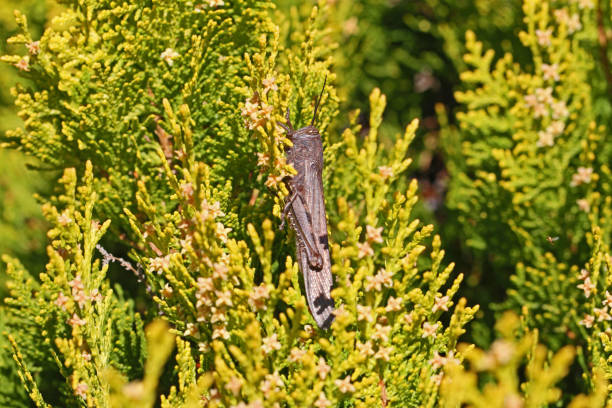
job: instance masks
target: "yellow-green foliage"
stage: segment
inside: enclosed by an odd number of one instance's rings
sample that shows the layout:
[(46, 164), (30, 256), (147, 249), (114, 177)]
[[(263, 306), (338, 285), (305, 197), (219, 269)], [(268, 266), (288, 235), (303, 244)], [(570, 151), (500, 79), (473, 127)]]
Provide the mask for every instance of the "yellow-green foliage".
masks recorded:
[[(435, 360), (433, 364), (444, 365), (444, 375), (441, 386), (441, 407), (447, 408), (462, 407), (471, 407), (512, 408), (517, 407), (532, 408), (547, 407), (560, 402), (563, 394), (559, 384), (568, 374), (575, 352), (571, 346), (565, 346), (554, 354), (548, 351), (545, 346), (538, 344), (538, 330), (530, 331), (520, 335), (524, 328), (516, 315), (508, 311), (498, 322), (496, 328), (500, 335), (488, 351), (461, 344), (459, 348), (465, 356), (465, 366), (458, 365), (454, 361), (446, 359)], [(588, 407), (595, 408), (606, 406), (607, 387), (601, 371), (596, 370), (594, 374), (595, 381), (593, 394), (577, 396), (568, 406), (566, 401), (564, 405), (574, 408)]]
[(599, 227), (601, 240), (608, 244), (612, 228), (612, 174), (609, 166), (612, 158), (612, 149), (606, 138), (610, 123), (610, 103), (598, 53), (596, 3), (588, 0), (560, 2), (525, 0), (523, 6), (525, 26), (518, 36), (531, 55), (530, 60), (516, 61), (510, 52), (495, 62), (493, 50), (485, 51), (472, 32), (466, 34), (468, 52), (464, 58), (470, 69), (461, 75), (465, 90), (455, 93), (463, 108), (457, 115), (458, 129), (445, 128), (444, 135), (451, 176), (448, 204), (457, 211), (468, 244), (485, 255), (496, 277), (504, 282), (508, 277), (508, 270), (516, 265), (507, 305), (519, 311), (523, 305), (529, 308), (528, 325), (540, 328), (543, 341), (556, 348), (567, 341), (566, 332), (571, 329), (572, 313), (580, 304), (567, 288), (572, 285), (576, 270), (586, 263), (590, 255), (591, 231), (594, 225)]
[[(495, 262), (506, 265), (519, 259), (531, 261), (549, 250), (556, 253), (563, 260), (576, 259), (592, 221), (609, 228), (609, 223), (598, 222), (610, 215), (610, 178), (609, 159), (612, 151), (605, 141), (605, 123), (601, 117), (610, 107), (601, 97), (601, 79), (592, 50), (596, 34), (595, 14), (591, 2), (562, 4), (525, 0), (524, 7), (526, 28), (519, 36), (532, 53), (532, 61), (522, 65), (514, 61), (512, 54), (507, 53), (494, 64), (494, 52), (486, 51), (469, 31), (466, 36), (468, 51), (464, 59), (473, 68), (461, 75), (467, 91), (457, 92), (456, 97), (467, 110), (458, 114), (459, 130), (446, 132), (452, 180), (449, 201), (459, 211), (471, 246), (479, 249), (496, 248)], [(549, 236), (559, 239), (552, 246), (546, 242)]]
[[(386, 102), (378, 89), (371, 92), (369, 129), (363, 133), (353, 112), (343, 133), (329, 131), (334, 120), (347, 121), (339, 115), (330, 52), (322, 42), (324, 4), (292, 30), (299, 43), (289, 43), (269, 14), (272, 3), (243, 1), (194, 3), (186, 1), (152, 3), (71, 1), (68, 10), (54, 20), (37, 45), (27, 32), (25, 17), (17, 15), (24, 32), (11, 41), (28, 45), (29, 54), (3, 57), (32, 79), (34, 87), (15, 90), (25, 127), (10, 134), (10, 143), (52, 167), (69, 167), (61, 181), (67, 192), (44, 206), (52, 225), (49, 266), (38, 282), (12, 261), (12, 295), (8, 302), (15, 358), (31, 398), (41, 406), (122, 406), (159, 404), (164, 407), (214, 406), (219, 407), (436, 406), (438, 372), (427, 363), (435, 353), (459, 356), (454, 347), (477, 308), (455, 297), (463, 276), (451, 276), (453, 264), (444, 265), (440, 239), (410, 213), (417, 201), (417, 184), (403, 177), (411, 161), (405, 157), (418, 125), (416, 120), (386, 148), (378, 135)], [(325, 149), (324, 179), (333, 266), (336, 319), (329, 331), (318, 330), (307, 309), (290, 232), (278, 232), (280, 209), (287, 191), (282, 178), (295, 171), (285, 163), (284, 148), (290, 142), (276, 124), (289, 106), (295, 126), (309, 123), (325, 77), (329, 80), (316, 123), (323, 136)], [(142, 319), (149, 322), (161, 315), (176, 338), (175, 363), (159, 374), (169, 345), (145, 365), (140, 317), (107, 278), (108, 262), (118, 259), (100, 246), (101, 263), (93, 251), (105, 230), (115, 242), (123, 232), (136, 265), (119, 264), (147, 280)], [(151, 328), (150, 342), (165, 342), (162, 325)], [(76, 188), (76, 174), (83, 174), (81, 187)], [(152, 393), (159, 376), (159, 389)]]
[[(416, 183), (391, 198), (388, 193), (409, 162), (403, 159), (417, 123), (413, 123), (390, 151), (381, 149), (376, 140), (385, 99), (375, 90), (372, 95), (372, 127), (364, 143), (357, 143), (355, 132), (349, 128), (332, 147), (337, 168), (362, 175), (362, 183), (336, 183), (334, 176), (329, 181), (331, 195), (338, 194), (337, 202), (329, 201), (331, 230), (335, 232), (330, 244), (336, 285), (332, 293), (338, 309), (331, 331), (320, 331), (310, 316), (301, 290), (297, 264), (277, 249), (282, 245), (270, 219), (257, 226), (247, 224), (248, 241), (230, 238), (220, 203), (228, 193), (211, 186), (209, 167), (193, 159), (189, 108), (182, 104), (176, 113), (167, 105), (165, 126), (175, 130), (176, 147), (186, 152), (182, 164), (165, 162), (165, 174), (179, 204), (177, 210), (164, 215), (156, 213), (142, 183), (138, 196), (141, 211), (148, 216), (144, 223), (131, 214), (130, 219), (144, 245), (146, 256), (139, 257), (163, 315), (174, 325), (175, 333), (189, 340), (185, 345), (200, 363), (197, 370), (191, 367), (190, 382), (212, 370), (215, 384), (208, 396), (217, 406), (230, 406), (243, 403), (296, 406), (335, 406), (349, 400), (360, 406), (434, 406), (436, 399), (436, 384), (430, 380), (435, 373), (426, 362), (434, 352), (452, 353), (463, 326), (475, 311), (461, 300), (451, 309), (461, 276), (444, 289), (453, 265), (443, 268), (439, 237), (434, 237), (430, 255), (424, 258), (431, 229), (410, 218), (410, 210), (415, 203)], [(263, 148), (262, 175), (282, 195), (283, 188), (278, 175), (289, 171), (278, 151), (286, 140), (272, 120), (254, 121), (248, 116), (247, 127), (253, 123)], [(289, 78), (275, 75), (279, 90), (258, 89), (257, 111), (274, 102), (274, 96), (288, 86)], [(272, 73), (254, 65), (253, 84), (260, 84)], [(450, 324), (444, 328), (438, 318), (445, 309), (451, 312)], [(252, 61), (264, 61), (256, 54)], [(281, 118), (280, 108), (275, 118)]]
[[(28, 267), (40, 267), (45, 264), (41, 256), (44, 252), (44, 231), (46, 227), (42, 221), (42, 213), (32, 194), (42, 192), (46, 184), (45, 179), (38, 174), (26, 174), (25, 158), (20, 154), (8, 151), (0, 147), (0, 238), (0, 253), (7, 253), (18, 257)], [(39, 36), (42, 31), (44, 21), (53, 8), (44, 0), (5, 0), (0, 5), (0, 55), (11, 52), (21, 51), (20, 47), (8, 44), (6, 40), (20, 30), (16, 23), (13, 11), (17, 6), (30, 18), (32, 34)], [(0, 63), (0, 141), (3, 137), (5, 131), (20, 124), (14, 104), (11, 88), (18, 82), (27, 83), (13, 66)], [(5, 295), (4, 280), (0, 275), (0, 298)], [(4, 266), (0, 264), (0, 271), (4, 271)], [(33, 165), (31, 158), (28, 162)]]
[[(589, 244), (592, 248), (591, 257), (582, 269), (572, 268), (570, 272), (573, 276), (570, 280), (580, 294), (571, 296), (578, 299), (579, 306), (570, 313), (571, 321), (581, 337), (586, 340), (588, 361), (582, 363), (584, 372), (588, 372), (591, 365), (602, 371), (607, 381), (612, 383), (612, 323), (612, 261), (609, 246), (605, 244), (602, 235), (602, 230), (595, 227), (591, 235), (589, 235)], [(612, 393), (612, 386), (607, 390)], [(609, 398), (609, 403), (612, 404), (612, 399)]]
[[(277, 0), (278, 11), (275, 17), (281, 28), (281, 32), (291, 44), (300, 44), (301, 38), (293, 32), (302, 17), (309, 14), (313, 3), (325, 4), (324, 22), (325, 30), (321, 40), (333, 54), (338, 93), (344, 107), (368, 110), (367, 96), (374, 87), (379, 87), (388, 97), (389, 103), (383, 129), (401, 130), (402, 125), (415, 117), (422, 117), (426, 128), (431, 129), (433, 119), (431, 109), (434, 100), (449, 100), (451, 83), (456, 82), (457, 73), (466, 68), (461, 58), (465, 48), (463, 40), (466, 29), (473, 29), (489, 45), (499, 49), (510, 50), (513, 43), (519, 43), (512, 32), (520, 18), (520, 3), (515, 0), (476, 0), (461, 2), (453, 0), (423, 0), (401, 1), (373, 0), (337, 0), (326, 2), (297, 2), (293, 0)], [(418, 152), (422, 149), (422, 140), (417, 140), (411, 149)]]
[[(419, 126), (416, 119), (397, 135), (384, 133), (383, 118), (387, 100), (378, 87), (369, 93), (367, 127), (358, 112), (339, 114), (340, 95), (351, 95), (359, 85), (349, 61), (367, 35), (364, 31), (344, 50), (337, 45), (360, 28), (350, 15), (366, 15), (368, 2), (352, 10), (346, 1), (279, 7), (268, 1), (242, 0), (167, 1), (63, 0), (66, 9), (53, 20), (40, 38), (29, 30), (26, 16), (16, 13), (20, 33), (11, 39), (14, 54), (1, 57), (30, 82), (13, 90), (24, 126), (9, 132), (4, 145), (21, 150), (44, 168), (63, 170), (58, 195), (44, 200), (43, 211), (51, 227), (46, 271), (28, 270), (7, 256), (10, 294), (0, 314), (11, 347), (0, 355), (1, 369), (20, 379), (31, 401), (41, 407), (393, 407), (475, 406), (536, 407), (569, 403), (572, 397), (560, 393), (575, 353), (582, 376), (572, 382), (586, 392), (575, 399), (572, 406), (603, 406), (612, 372), (612, 282), (609, 240), (612, 229), (612, 148), (606, 141), (610, 108), (603, 72), (592, 56), (597, 47), (595, 2), (524, 0), (525, 27), (518, 37), (523, 48), (498, 60), (468, 31), (457, 129), (442, 129), (451, 177), (449, 204), (458, 212), (468, 244), (488, 255), (497, 278), (508, 268), (516, 268), (506, 305), (522, 315), (505, 315), (497, 326), (501, 336), (488, 352), (456, 343), (477, 310), (457, 295), (464, 277), (445, 262), (440, 238), (416, 217), (417, 183), (407, 177), (409, 149)], [(335, 319), (330, 330), (318, 330), (306, 304), (291, 231), (279, 231), (280, 216), (287, 194), (286, 177), (295, 174), (283, 153), (291, 142), (278, 125), (288, 108), (295, 128), (309, 124), (323, 81), (327, 80), (316, 122), (325, 146), (323, 177), (334, 283)], [(109, 279), (109, 263), (118, 261), (121, 284), (137, 275), (139, 293), (126, 293)], [(131, 257), (130, 263), (100, 246), (101, 236)], [(0, 395), (0, 405), (27, 406), (28, 402)], [(473, 7), (490, 12), (498, 2), (477, 1)], [(452, 39), (456, 36), (441, 24), (434, 36)], [(427, 24), (410, 15), (409, 25), (425, 32)], [(450, 3), (440, 1), (440, 15)]]
[(6, 306), (2, 311), (3, 317), (7, 318), (8, 335), (14, 350), (13, 355), (20, 367), (20, 375), (34, 402), (41, 407), (64, 400), (66, 404), (74, 404), (80, 401), (91, 407), (109, 406), (107, 387), (98, 375), (111, 366), (131, 377), (142, 372), (142, 324), (131, 303), (121, 298), (121, 292), (112, 291), (106, 278), (108, 264), (100, 265), (100, 260), (94, 260), (95, 246), (109, 226), (110, 221), (101, 223), (93, 218), (92, 211), (97, 195), (93, 188), (92, 166), (88, 162), (82, 186), (78, 187), (74, 169), (67, 170), (60, 181), (65, 190), (42, 207), (44, 214), (53, 227), (48, 233), (51, 243), (47, 250), (49, 261), (45, 272), (33, 277), (18, 262), (7, 257), (10, 296), (5, 300)]
[[(146, 408), (155, 406), (157, 395), (156, 389), (159, 385), (159, 380), (167, 360), (173, 349), (175, 336), (171, 334), (167, 323), (162, 321), (155, 321), (146, 327), (147, 351), (148, 358), (145, 363), (144, 370), (144, 376), (142, 380), (138, 379), (129, 382), (112, 368), (103, 374), (103, 379), (110, 385), (110, 406), (118, 408), (139, 407)], [(201, 407), (201, 393), (210, 387), (212, 376), (200, 376), (197, 382), (187, 387), (182, 387), (181, 391), (185, 394), (185, 403), (179, 406), (190, 408)], [(189, 360), (190, 356), (184, 356), (184, 342), (179, 338), (175, 339), (183, 356)], [(162, 406), (169, 406), (166, 402)]]
[[(40, 267), (44, 265), (44, 259), (40, 259), (44, 253), (44, 234), (47, 227), (43, 220), (39, 205), (33, 195), (36, 192), (43, 192), (46, 188), (46, 179), (38, 174), (28, 173), (24, 161), (23, 155), (13, 151), (9, 151), (0, 149), (1, 174), (0, 179), (0, 238), (0, 253), (18, 257), (29, 267), (35, 266)], [(6, 293), (4, 288), (0, 288), (0, 298)], [(0, 271), (4, 271), (4, 267), (0, 265)], [(0, 277), (0, 283), (4, 278)]]
[(610, 380), (610, 310), (609, 245), (612, 228), (612, 174), (610, 168), (612, 150), (606, 138), (610, 123), (610, 104), (601, 60), (593, 57), (608, 58), (599, 53), (597, 13), (601, 12), (601, 2), (581, 1), (557, 2), (524, 0), (525, 28), (518, 36), (531, 55), (531, 61), (516, 61), (510, 52), (494, 63), (494, 52), (485, 50), (470, 31), (466, 36), (468, 52), (464, 59), (471, 68), (462, 74), (464, 90), (456, 93), (457, 100), (463, 105), (463, 111), (457, 114), (458, 128), (444, 130), (451, 177), (449, 205), (458, 211), (469, 245), (488, 254), (487, 259), (498, 279), (508, 279), (504, 272), (515, 265), (507, 300), (500, 308), (511, 308), (521, 313), (527, 328), (539, 328), (542, 342), (556, 350), (568, 344), (577, 345), (580, 356), (578, 360), (585, 384), (590, 387), (594, 381), (590, 367), (597, 367), (599, 376)]
[(157, 205), (164, 208), (167, 191), (158, 189), (159, 160), (154, 151), (160, 144), (174, 160), (172, 135), (157, 125), (163, 113), (162, 99), (166, 98), (174, 104), (187, 103), (197, 107), (192, 118), (196, 124), (194, 138), (198, 158), (213, 164), (215, 180), (231, 180), (234, 193), (241, 198), (236, 204), (247, 202), (251, 190), (246, 191), (249, 169), (255, 166), (254, 146), (237, 108), (246, 98), (244, 53), (259, 49), (259, 36), (271, 32), (272, 26), (266, 10), (272, 6), (266, 2), (234, 1), (232, 8), (182, 2), (155, 2), (147, 6), (128, 1), (112, 2), (65, 1), (66, 11), (53, 19), (40, 39), (30, 37), (24, 16), (17, 15), (23, 33), (13, 38), (11, 43), (27, 45), (27, 55), (4, 56), (4, 60), (19, 67), (23, 75), (31, 80), (33, 87), (16, 87), (17, 104), (26, 127), (7, 133), (8, 143), (41, 160), (43, 167), (60, 168), (73, 165), (82, 170), (84, 161), (91, 160), (94, 169), (96, 189), (99, 193), (98, 213), (115, 221), (113, 228), (119, 230), (128, 225), (122, 216), (124, 207), (132, 207), (137, 180), (145, 181)]
[[(0, 53), (3, 55), (9, 52), (13, 52), (22, 51), (19, 47), (6, 42), (8, 38), (16, 33), (19, 28), (15, 21), (14, 10), (18, 9), (29, 17), (31, 33), (37, 37), (41, 34), (44, 28), (44, 24), (49, 16), (56, 14), (58, 8), (53, 0), (5, 0), (0, 5)], [(0, 138), (6, 131), (20, 124), (14, 107), (13, 98), (11, 95), (11, 88), (16, 82), (27, 83), (11, 66), (4, 64), (0, 67), (0, 81), (3, 85), (0, 91), (0, 116), (2, 120), (0, 123)]]

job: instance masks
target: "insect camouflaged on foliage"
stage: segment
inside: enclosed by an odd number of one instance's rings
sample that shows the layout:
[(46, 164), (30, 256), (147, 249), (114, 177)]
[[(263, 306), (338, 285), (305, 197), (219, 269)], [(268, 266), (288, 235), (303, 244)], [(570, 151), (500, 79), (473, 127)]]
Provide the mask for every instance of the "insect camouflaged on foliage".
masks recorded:
[(278, 123), (284, 128), (292, 142), (293, 146), (286, 148), (286, 160), (297, 170), (297, 175), (293, 176), (288, 183), (291, 191), (291, 195), (284, 206), (282, 217), (289, 215), (290, 223), (296, 234), (296, 251), (299, 265), (303, 275), (305, 290), (309, 308), (314, 319), (321, 328), (329, 328), (333, 319), (334, 302), (331, 297), (332, 279), (322, 178), (323, 158), (323, 148), (320, 133), (313, 125), (325, 86), (326, 78), (315, 108), (312, 121), (310, 125), (297, 130), (293, 129), (287, 108), (286, 117), (287, 124)]
[[(90, 176), (79, 186), (71, 175), (69, 192), (82, 187), (97, 193), (96, 203), (87, 201), (94, 216), (82, 224), (70, 208), (73, 194), (59, 202), (49, 222), (56, 226), (50, 233), (62, 254), (52, 255), (46, 275), (67, 277), (39, 287), (37, 277), (18, 267), (11, 278), (14, 304), (11, 316), (12, 353), (0, 354), (0, 369), (16, 362), (15, 372), (39, 407), (57, 406), (194, 408), (203, 406), (232, 407), (379, 407), (434, 407), (442, 368), (429, 363), (435, 357), (462, 358), (454, 346), (477, 309), (455, 296), (463, 277), (450, 278), (452, 264), (445, 267), (440, 239), (416, 218), (417, 182), (403, 177), (411, 161), (407, 154), (419, 123), (415, 120), (388, 146), (379, 135), (386, 100), (377, 88), (370, 94), (369, 129), (361, 133), (357, 113), (349, 114), (349, 127), (342, 132), (328, 131), (337, 117), (341, 121), (335, 87), (326, 88), (326, 101), (316, 119), (319, 131), (331, 133), (324, 155), (333, 169), (325, 179), (333, 261), (335, 314), (329, 331), (314, 330), (297, 275), (298, 266), (280, 242), (269, 213), (279, 216), (287, 189), (283, 177), (298, 173), (288, 165), (284, 150), (290, 139), (280, 133), (276, 122), (290, 105), (296, 123), (313, 116), (310, 102), (330, 64), (324, 12), (315, 8), (301, 26), (279, 27), (267, 14), (273, 3), (240, 0), (202, 7), (187, 1), (138, 3), (117, 0), (96, 2), (92, 7), (79, 0), (41, 37), (39, 54), (10, 56), (9, 62), (30, 68), (28, 74), (42, 91), (23, 89), (20, 94), (27, 130), (12, 134), (30, 155), (38, 152), (64, 166), (75, 163), (75, 178), (87, 157), (92, 156)], [(86, 298), (103, 283), (90, 282), (101, 261), (94, 259), (91, 221), (111, 219), (117, 227), (122, 209), (133, 235), (132, 259), (142, 265), (150, 291), (141, 297), (152, 319), (157, 307), (169, 326), (148, 331), (147, 355), (141, 343), (123, 334), (142, 333), (142, 327), (131, 323), (139, 315), (127, 306), (106, 314), (106, 302), (116, 302), (109, 291), (102, 302)], [(11, 383), (0, 377), (0, 406), (14, 406), (15, 396), (4, 396)], [(153, 137), (158, 127), (171, 136), (172, 150)], [(301, 46), (287, 47), (281, 34), (290, 30)], [(172, 335), (176, 343), (176, 355), (164, 362)], [(101, 198), (114, 196), (118, 209)], [(136, 185), (127, 189), (118, 174)], [(113, 134), (107, 124), (122, 124)], [(151, 121), (142, 126), (141, 111)], [(26, 45), (37, 40), (23, 36)], [(7, 311), (1, 306), (2, 324)], [(100, 70), (90, 69), (99, 60)]]

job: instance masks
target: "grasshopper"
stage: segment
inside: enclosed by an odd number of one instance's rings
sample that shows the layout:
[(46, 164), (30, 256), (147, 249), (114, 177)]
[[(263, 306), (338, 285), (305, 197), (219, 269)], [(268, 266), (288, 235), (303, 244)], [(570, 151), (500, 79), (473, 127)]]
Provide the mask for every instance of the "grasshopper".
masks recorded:
[(282, 230), (286, 217), (295, 233), (297, 260), (304, 279), (305, 291), (309, 310), (319, 327), (325, 329), (329, 328), (334, 318), (334, 302), (331, 296), (332, 284), (331, 263), (328, 245), (328, 236), (322, 179), (323, 159), (323, 147), (320, 132), (313, 126), (326, 83), (326, 77), (322, 91), (316, 103), (311, 124), (296, 131), (291, 124), (288, 107), (286, 113), (286, 124), (280, 123), (293, 145), (285, 149), (286, 160), (298, 173), (287, 182), (290, 193), (282, 212), (280, 229)]

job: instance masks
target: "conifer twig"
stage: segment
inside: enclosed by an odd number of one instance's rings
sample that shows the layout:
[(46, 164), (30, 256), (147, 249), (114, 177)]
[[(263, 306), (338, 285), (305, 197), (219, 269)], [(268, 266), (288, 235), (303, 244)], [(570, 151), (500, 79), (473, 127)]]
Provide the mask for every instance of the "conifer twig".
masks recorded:
[(386, 386), (384, 380), (381, 375), (379, 382), (379, 386), (381, 387), (381, 406), (384, 408), (386, 408), (388, 404), (388, 398), (386, 390)]
[(111, 262), (117, 262), (126, 270), (133, 272), (138, 279), (139, 283), (144, 281), (144, 276), (140, 267), (134, 268), (130, 262), (120, 257), (116, 257), (103, 248), (99, 243), (96, 247), (103, 257), (102, 261), (105, 266)]

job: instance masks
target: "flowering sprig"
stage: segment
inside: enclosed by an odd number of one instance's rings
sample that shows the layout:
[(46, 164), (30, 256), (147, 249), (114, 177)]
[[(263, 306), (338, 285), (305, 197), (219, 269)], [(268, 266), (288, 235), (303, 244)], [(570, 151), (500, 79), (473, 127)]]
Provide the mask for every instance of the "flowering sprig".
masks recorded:
[[(612, 314), (612, 286), (610, 286), (610, 272), (612, 268), (612, 259), (607, 251), (599, 228), (593, 228), (593, 241), (592, 255), (585, 268), (580, 269), (576, 289), (581, 291), (585, 299), (584, 303), (577, 313), (576, 320), (580, 330), (588, 341), (591, 342), (592, 336), (610, 339), (612, 335)], [(597, 355), (598, 343), (595, 343), (593, 352)], [(611, 371), (606, 363), (606, 371)], [(606, 350), (606, 354), (611, 352), (612, 350)]]
[[(555, 350), (579, 336), (585, 341), (591, 335), (584, 329), (607, 317), (601, 297), (601, 285), (593, 276), (576, 279), (580, 269), (592, 270), (586, 264), (590, 255), (585, 249), (592, 246), (592, 227), (597, 224), (602, 230), (602, 236), (610, 236), (610, 223), (606, 220), (612, 209), (612, 200), (603, 197), (609, 194), (610, 173), (609, 168), (610, 155), (605, 140), (607, 118), (594, 107), (605, 100), (597, 91), (605, 81), (592, 56), (596, 54), (597, 38), (595, 15), (590, 7), (579, 7), (577, 3), (523, 0), (524, 27), (518, 38), (529, 50), (528, 59), (516, 60), (512, 52), (496, 58), (492, 50), (486, 50), (471, 31), (466, 36), (468, 69), (460, 75), (464, 86), (455, 94), (464, 110), (457, 114), (458, 129), (443, 126), (443, 145), (448, 148), (450, 180), (447, 198), (449, 207), (458, 210), (465, 241), (478, 254), (502, 253), (506, 256), (486, 257), (493, 265), (491, 273), (510, 274), (511, 287), (508, 291), (508, 300), (499, 308), (510, 308), (517, 312), (526, 310), (525, 319), (531, 328), (540, 328), (543, 342)], [(599, 301), (583, 311), (581, 305), (595, 300)]]
[[(133, 313), (129, 304), (119, 299), (105, 279), (109, 264), (95, 260), (95, 246), (109, 228), (110, 220), (101, 224), (93, 219), (93, 208), (97, 195), (94, 190), (92, 164), (87, 162), (82, 182), (77, 188), (76, 169), (67, 169), (60, 181), (63, 186), (63, 192), (43, 205), (43, 214), (53, 226), (47, 235), (52, 239), (47, 251), (50, 259), (45, 272), (40, 274), (40, 283), (35, 283), (16, 261), (9, 261), (9, 272), (16, 289), (6, 301), (9, 319), (17, 321), (27, 321), (41, 333), (41, 343), (47, 335), (52, 336), (53, 341), (45, 340), (43, 349), (30, 350), (27, 342), (23, 343), (13, 342), (14, 355), (23, 362), (27, 359), (32, 364), (43, 364), (45, 360), (40, 360), (40, 351), (56, 356), (53, 369), (65, 383), (57, 383), (53, 377), (49, 379), (76, 403), (80, 403), (90, 406), (99, 406), (109, 403), (107, 384), (96, 375), (101, 369), (113, 367), (119, 372), (137, 362), (132, 359), (138, 355), (138, 350), (133, 348), (141, 339), (141, 321)], [(17, 329), (10, 333), (11, 338), (16, 339), (25, 335)], [(42, 395), (34, 397), (39, 406), (47, 406)], [(25, 381), (35, 390), (34, 378), (30, 374)], [(26, 291), (35, 289), (38, 294), (35, 299)], [(121, 323), (115, 320), (116, 315), (124, 315)], [(122, 345), (118, 350), (114, 345)]]

